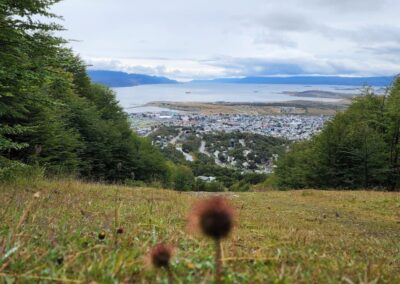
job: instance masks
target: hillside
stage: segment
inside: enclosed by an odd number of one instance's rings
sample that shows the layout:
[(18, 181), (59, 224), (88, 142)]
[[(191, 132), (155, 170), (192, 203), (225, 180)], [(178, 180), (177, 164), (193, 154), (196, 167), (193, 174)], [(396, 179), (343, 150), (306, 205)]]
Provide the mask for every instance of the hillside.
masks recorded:
[(174, 84), (179, 82), (173, 80), (163, 77), (152, 76), (141, 74), (131, 74), (123, 72), (112, 71), (96, 70), (88, 70), (88, 74), (91, 79), (94, 83), (97, 83), (105, 85), (109, 87), (127, 87), (140, 85), (153, 84)]
[[(114, 282), (129, 283), (138, 282), (157, 283), (166, 278), (165, 273), (146, 270), (143, 264), (143, 256), (151, 245), (161, 241), (170, 242), (178, 246), (172, 267), (174, 279), (191, 283), (211, 280), (213, 265), (212, 256), (213, 242), (190, 235), (186, 230), (186, 215), (193, 201), (205, 194), (181, 193), (165, 190), (84, 184), (73, 180), (69, 181), (23, 183), (12, 186), (0, 185), (0, 208), (0, 282), (13, 281), (20, 283), (52, 282), (67, 283), (110, 283)], [(369, 283), (374, 281), (381, 283), (398, 283), (400, 279), (398, 272), (400, 267), (398, 240), (400, 236), (400, 193), (301, 190), (294, 191), (226, 194), (232, 201), (237, 210), (237, 226), (232, 235), (223, 245), (226, 283)], [(124, 229), (121, 235), (114, 234), (116, 226)], [(104, 241), (98, 238), (100, 231), (105, 233)]]

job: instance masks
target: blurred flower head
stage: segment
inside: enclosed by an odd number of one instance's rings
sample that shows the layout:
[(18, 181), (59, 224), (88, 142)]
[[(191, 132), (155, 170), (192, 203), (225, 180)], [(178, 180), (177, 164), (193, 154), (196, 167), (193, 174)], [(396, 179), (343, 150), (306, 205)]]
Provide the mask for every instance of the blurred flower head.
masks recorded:
[(147, 262), (153, 266), (157, 268), (163, 268), (161, 267), (167, 268), (173, 255), (174, 249), (174, 247), (170, 245), (164, 244), (158, 244), (151, 249), (148, 256)]
[(193, 206), (192, 210), (189, 216), (189, 229), (194, 230), (199, 230), (205, 235), (214, 239), (218, 240), (227, 237), (231, 231), (234, 225), (234, 209), (229, 203), (227, 199), (221, 196), (217, 196), (197, 201)]

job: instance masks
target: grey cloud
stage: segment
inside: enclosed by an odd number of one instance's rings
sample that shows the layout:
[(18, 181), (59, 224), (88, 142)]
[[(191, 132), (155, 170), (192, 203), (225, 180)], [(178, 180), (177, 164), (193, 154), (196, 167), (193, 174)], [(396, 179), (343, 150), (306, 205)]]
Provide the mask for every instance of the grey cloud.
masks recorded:
[(240, 1), (216, 0), (211, 5), (203, 0), (174, 0), (168, 1), (156, 0), (142, 1), (118, 0), (118, 5), (112, 0), (69, 0), (60, 2), (54, 12), (64, 16), (67, 31), (63, 32), (63, 37), (83, 40), (70, 45), (86, 59), (97, 69), (106, 69), (166, 76), (174, 78), (203, 78), (208, 77), (289, 74), (355, 74), (398, 73), (399, 66), (400, 24), (398, 20), (399, 0), (253, 0)]
[(374, 56), (375, 58), (379, 58), (383, 60), (391, 62), (393, 64), (400, 64), (400, 47), (397, 45), (372, 45), (370, 46), (362, 46), (358, 49), (360, 53), (366, 54), (370, 56)]
[[(173, 79), (182, 80), (190, 80), (195, 77), (198, 79), (205, 79), (209, 77), (202, 75), (197, 76), (194, 74), (188, 73), (181, 70), (177, 68), (169, 69), (164, 65), (158, 65), (153, 67), (145, 66), (138, 64), (128, 64), (123, 60), (96, 59), (86, 59), (85, 62), (89, 65), (89, 69), (94, 70), (100, 70), (121, 71), (129, 73), (146, 74), (148, 75), (168, 77)], [(151, 60), (157, 60), (157, 58), (151, 58)], [(139, 60), (147, 59), (149, 58), (142, 58)]]
[(386, 5), (388, 1), (384, 0), (306, 0), (301, 2), (307, 6), (317, 6), (326, 9), (332, 9), (336, 11), (352, 13), (361, 11), (366, 12), (380, 10)]
[[(305, 14), (286, 13), (282, 14), (269, 14), (254, 20), (254, 24), (261, 26), (263, 29), (263, 33), (273, 35), (279, 34), (279, 37), (276, 38), (278, 43), (282, 39), (288, 39), (290, 33), (315, 34), (331, 39), (345, 39), (357, 44), (368, 43), (385, 43), (389, 42), (400, 43), (400, 27), (396, 26), (380, 25), (367, 25), (350, 27), (350, 28), (335, 27), (320, 21), (314, 20)], [(257, 35), (254, 42), (260, 42)], [(281, 43), (285, 45), (285, 40)], [(288, 40), (286, 44), (290, 45)]]
[(140, 65), (128, 65), (120, 60), (113, 60), (91, 59), (87, 59), (86, 62), (90, 65), (90, 69), (97, 70), (124, 71), (130, 73), (150, 74), (153, 75), (163, 75), (167, 74), (166, 71), (166, 67), (162, 65), (157, 66), (153, 67), (149, 67)]
[(293, 40), (290, 39), (290, 37), (281, 33), (271, 32), (261, 32), (254, 38), (254, 42), (255, 44), (259, 44), (274, 45), (287, 48), (293, 48), (297, 47), (297, 43)]
[(234, 76), (260, 76), (283, 75), (312, 74), (321, 74), (325, 75), (342, 74), (353, 74), (358, 71), (342, 64), (333, 62), (329, 60), (297, 58), (287, 59), (276, 59), (254, 58), (235, 58), (221, 57), (212, 59), (206, 61), (209, 65), (221, 67), (225, 68), (227, 71), (227, 75)]
[[(368, 62), (360, 62), (349, 60), (345, 60), (322, 58), (305, 58), (301, 57), (286, 59), (262, 58), (239, 58), (233, 57), (221, 56), (203, 60), (198, 59), (194, 62), (199, 62), (204, 66), (209, 66), (213, 68), (223, 69), (223, 73), (217, 77), (234, 77), (257, 76), (292, 75), (381, 75), (383, 74), (388, 75), (396, 73), (400, 66), (400, 63), (392, 65), (390, 69), (378, 69), (372, 64), (368, 64)], [(165, 76), (174, 79), (180, 80), (203, 79), (210, 79), (215, 77), (206, 73), (196, 72), (188, 72), (179, 68), (167, 68), (163, 65), (152, 67), (137, 65), (126, 65), (123, 61), (115, 60), (110, 61), (96, 60), (88, 60), (88, 62), (95, 63), (93, 69), (119, 70), (131, 73), (141, 73), (159, 76)]]
[(351, 40), (362, 43), (381, 43), (392, 42), (400, 44), (400, 27), (389, 26), (379, 25), (373, 26), (367, 26), (360, 28), (356, 30), (336, 30), (336, 34), (340, 36), (341, 35)]
[(363, 46), (365, 47), (361, 47), (361, 49), (366, 51), (371, 52), (378, 55), (395, 56), (400, 57), (400, 47), (398, 46), (377, 46), (373, 47), (369, 46)]
[(271, 30), (278, 31), (300, 32), (309, 31), (315, 29), (317, 23), (314, 21), (306, 17), (306, 15), (298, 13), (289, 12), (281, 13), (283, 12), (269, 13), (263, 16), (259, 17), (255, 19), (255, 23), (260, 25), (266, 27)]

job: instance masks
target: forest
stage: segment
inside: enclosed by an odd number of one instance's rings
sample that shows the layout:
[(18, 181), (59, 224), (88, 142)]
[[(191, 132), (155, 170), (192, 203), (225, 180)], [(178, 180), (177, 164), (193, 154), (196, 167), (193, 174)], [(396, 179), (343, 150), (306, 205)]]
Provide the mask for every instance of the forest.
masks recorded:
[[(112, 182), (119, 182), (127, 180), (162, 181), (167, 180), (166, 162), (157, 149), (153, 148), (147, 140), (138, 137), (131, 129), (126, 115), (116, 101), (114, 93), (106, 87), (91, 83), (87, 73), (85, 63), (67, 47), (67, 41), (54, 34), (64, 28), (55, 23), (58, 17), (49, 12), (49, 8), (58, 1), (54, 0), (36, 0), (24, 1), (2, 0), (0, 4), (0, 122), (0, 180), (12, 179), (19, 175), (41, 174), (47, 176), (62, 176), (75, 177), (85, 180)], [(46, 21), (36, 20), (43, 18), (51, 19)]]
[(333, 119), (325, 126), (322, 132), (308, 141), (297, 142), (291, 145), (289, 150), (278, 160), (275, 174), (270, 178), (270, 182), (280, 188), (325, 188), (348, 189), (378, 189), (394, 191), (399, 190), (400, 176), (400, 81), (398, 77), (384, 95), (376, 95), (369, 88), (365, 89), (362, 95), (355, 98), (347, 110), (337, 113)]

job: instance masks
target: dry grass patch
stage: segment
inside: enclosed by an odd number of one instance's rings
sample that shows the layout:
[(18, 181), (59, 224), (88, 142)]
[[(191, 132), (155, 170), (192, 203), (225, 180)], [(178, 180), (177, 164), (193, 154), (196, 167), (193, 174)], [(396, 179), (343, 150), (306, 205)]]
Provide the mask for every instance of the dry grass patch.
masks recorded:
[[(56, 181), (0, 187), (0, 282), (13, 281), (20, 283), (54, 282), (87, 283), (94, 281), (101, 283), (166, 281), (167, 276), (144, 268), (143, 257), (154, 244), (167, 242), (177, 246), (176, 254), (171, 267), (174, 279), (187, 283), (212, 282), (214, 265), (213, 258), (213, 244), (204, 239), (191, 236), (186, 229), (186, 218), (193, 201), (202, 195), (144, 188), (133, 188), (95, 184), (86, 184), (75, 181)], [(400, 194), (379, 192), (317, 191), (298, 191), (227, 194), (236, 208), (239, 222), (233, 234), (223, 245), (223, 256), (226, 268), (224, 278), (227, 283), (399, 283), (400, 277)], [(116, 233), (121, 227), (124, 233)], [(100, 233), (104, 233), (104, 239), (100, 239)]]

